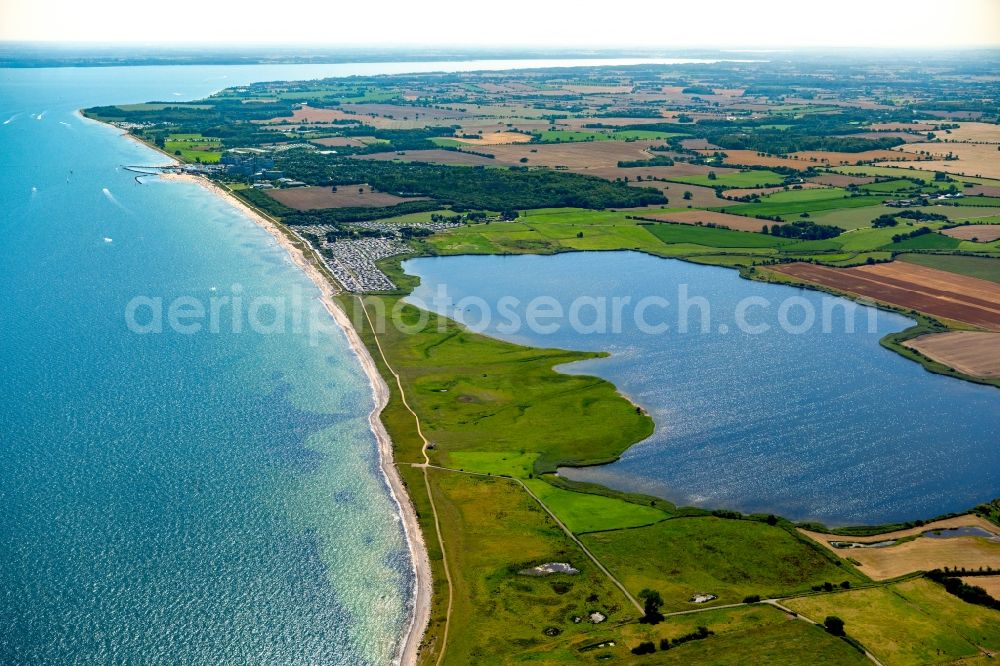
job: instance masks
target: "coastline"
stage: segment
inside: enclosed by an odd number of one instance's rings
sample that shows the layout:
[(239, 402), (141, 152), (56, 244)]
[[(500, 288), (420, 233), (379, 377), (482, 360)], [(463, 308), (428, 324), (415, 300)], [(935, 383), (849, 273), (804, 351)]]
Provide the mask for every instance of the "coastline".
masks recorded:
[(352, 351), (358, 359), (369, 381), (375, 405), (369, 415), (369, 423), (378, 445), (380, 468), (390, 494), (402, 521), (414, 574), (413, 601), (406, 636), (399, 646), (396, 662), (405, 666), (416, 664), (421, 640), (429, 622), (432, 592), (430, 563), (415, 510), (395, 465), (392, 442), (379, 416), (389, 401), (389, 390), (374, 361), (350, 320), (334, 299), (336, 293), (330, 282), (274, 222), (248, 206), (218, 185), (204, 178), (187, 174), (160, 174), (161, 179), (194, 182), (221, 198), (270, 234), (286, 252), (291, 260), (311, 280), (321, 293), (320, 301), (346, 336)]
[[(413, 596), (406, 633), (399, 643), (393, 663), (407, 666), (416, 665), (422, 640), (429, 624), (433, 591), (430, 562), (423, 535), (419, 525), (415, 508), (395, 464), (392, 441), (380, 417), (389, 400), (389, 390), (372, 357), (350, 320), (335, 299), (336, 291), (333, 284), (280, 227), (278, 223), (251, 207), (217, 184), (205, 178), (190, 174), (155, 174), (162, 179), (196, 183), (224, 201), (271, 235), (292, 261), (310, 279), (320, 292), (320, 301), (342, 331), (368, 379), (374, 402), (373, 408), (369, 415), (369, 425), (376, 439), (379, 456), (379, 466), (391, 498), (401, 519), (414, 575)], [(163, 156), (168, 162), (162, 166), (181, 165), (176, 158), (158, 147), (147, 143), (113, 125), (87, 117), (79, 109), (74, 114), (83, 121), (96, 123), (117, 131), (119, 135)]]
[(163, 174), (159, 178), (195, 182), (224, 200), (270, 234), (287, 253), (290, 258), (319, 289), (321, 302), (347, 337), (350, 346), (368, 378), (375, 404), (369, 415), (369, 424), (378, 444), (380, 467), (391, 497), (401, 518), (415, 576), (412, 611), (405, 639), (401, 642), (397, 657), (399, 663), (405, 666), (416, 664), (421, 641), (429, 621), (431, 601), (431, 573), (429, 560), (415, 510), (395, 465), (392, 442), (379, 416), (389, 401), (389, 389), (370, 354), (347, 315), (334, 299), (336, 293), (329, 280), (320, 271), (274, 222), (248, 206), (218, 185), (204, 178), (186, 174)]

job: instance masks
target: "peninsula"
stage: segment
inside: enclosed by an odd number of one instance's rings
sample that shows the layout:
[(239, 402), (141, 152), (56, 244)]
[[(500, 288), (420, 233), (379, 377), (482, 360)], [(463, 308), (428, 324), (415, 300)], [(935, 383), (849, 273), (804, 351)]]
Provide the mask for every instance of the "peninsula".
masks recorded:
[(418, 281), (401, 266), (410, 257), (626, 250), (736, 270), (746, 279), (822, 290), (904, 314), (915, 324), (883, 338), (882, 345), (950, 381), (1000, 388), (1000, 308), (1000, 87), (986, 64), (960, 59), (914, 65), (906, 61), (802, 58), (770, 60), (359, 77), (240, 85), (190, 103), (163, 101), (85, 109), (86, 117), (112, 124), (177, 161), (139, 170), (193, 175), (240, 206), (279, 240), (320, 289), (330, 312), (347, 333), (371, 381), (378, 408), (372, 417), (386, 475), (404, 521), (418, 583), (410, 637), (400, 641), (403, 663), (655, 663), (916, 664), (970, 660), (1000, 650), (1000, 503), (983, 487), (979, 504), (889, 525), (832, 527), (718, 506), (680, 506), (664, 498), (570, 480), (559, 469), (609, 464), (664, 425), (606, 380), (555, 369), (605, 354), (523, 346), (479, 333), (406, 300)]

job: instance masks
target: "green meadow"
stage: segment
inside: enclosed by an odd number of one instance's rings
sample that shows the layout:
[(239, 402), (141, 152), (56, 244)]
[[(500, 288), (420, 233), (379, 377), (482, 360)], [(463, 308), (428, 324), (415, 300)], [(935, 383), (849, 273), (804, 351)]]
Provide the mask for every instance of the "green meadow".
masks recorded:
[(833, 614), (844, 620), (846, 634), (862, 642), (886, 666), (906, 666), (933, 663), (949, 663), (979, 655), (980, 647), (994, 652), (1000, 648), (1000, 612), (966, 603), (949, 594), (940, 586), (928, 580), (917, 579), (890, 586), (793, 599), (787, 602), (788, 607), (818, 621)]
[(186, 162), (195, 163), (216, 163), (221, 159), (222, 151), (222, 144), (221, 139), (203, 137), (201, 134), (170, 134), (165, 138), (163, 150), (168, 153)]
[(749, 188), (775, 186), (783, 184), (785, 177), (777, 173), (767, 170), (746, 170), (748, 171), (725, 172), (718, 174), (713, 178), (708, 175), (672, 176), (669, 181), (712, 187), (739, 188)]
[(710, 516), (677, 518), (664, 521), (648, 527), (584, 535), (583, 541), (635, 595), (644, 588), (656, 589), (663, 595), (666, 611), (692, 610), (703, 606), (688, 601), (695, 593), (709, 593), (719, 597), (707, 605), (740, 603), (746, 596), (755, 595), (768, 598), (809, 591), (812, 586), (829, 582), (838, 584), (845, 580), (855, 584), (866, 579), (847, 567), (837, 565), (836, 560), (817, 546), (804, 541), (780, 525), (769, 525), (763, 521), (727, 519)]

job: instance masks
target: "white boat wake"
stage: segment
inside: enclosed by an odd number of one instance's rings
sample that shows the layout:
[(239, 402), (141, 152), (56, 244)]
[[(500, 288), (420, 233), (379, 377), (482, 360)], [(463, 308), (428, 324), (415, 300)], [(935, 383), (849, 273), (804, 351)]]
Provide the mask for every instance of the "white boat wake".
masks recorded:
[(109, 189), (105, 187), (106, 188), (102, 188), (102, 192), (107, 199), (116, 206), (123, 210), (127, 210), (114, 196)]

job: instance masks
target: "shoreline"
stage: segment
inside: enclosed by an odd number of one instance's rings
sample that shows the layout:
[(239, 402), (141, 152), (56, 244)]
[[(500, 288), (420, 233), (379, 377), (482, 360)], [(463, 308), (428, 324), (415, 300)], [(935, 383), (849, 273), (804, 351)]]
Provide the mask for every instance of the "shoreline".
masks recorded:
[(396, 504), (403, 526), (414, 574), (413, 603), (406, 635), (397, 652), (397, 662), (405, 666), (416, 664), (421, 640), (429, 622), (432, 590), (430, 564), (422, 532), (419, 526), (415, 510), (395, 465), (392, 441), (380, 417), (389, 400), (389, 390), (372, 357), (347, 315), (337, 303), (334, 297), (336, 293), (328, 278), (307, 258), (302, 250), (294, 245), (276, 223), (248, 206), (217, 184), (202, 177), (186, 174), (162, 174), (159, 178), (195, 182), (221, 198), (270, 234), (286, 252), (291, 260), (311, 280), (321, 293), (320, 301), (346, 336), (351, 349), (368, 378), (375, 404), (369, 415), (369, 423), (378, 445), (380, 468), (392, 501)]
[[(320, 301), (342, 331), (368, 379), (374, 403), (369, 419), (370, 428), (376, 439), (379, 456), (379, 467), (391, 499), (395, 505), (402, 524), (414, 578), (412, 590), (413, 599), (405, 636), (399, 643), (393, 663), (407, 666), (416, 665), (422, 639), (429, 625), (433, 590), (429, 556), (414, 506), (395, 464), (392, 441), (380, 417), (389, 400), (389, 390), (372, 357), (346, 313), (341, 309), (335, 299), (336, 291), (332, 283), (274, 221), (237, 198), (233, 194), (209, 179), (191, 174), (153, 174), (164, 180), (193, 182), (220, 198), (268, 233), (286, 253), (289, 258), (320, 291)], [(169, 161), (166, 166), (181, 165), (180, 161), (168, 153), (139, 139), (128, 132), (109, 124), (89, 118), (79, 110), (74, 113), (81, 119), (117, 130), (121, 136), (161, 155)]]
[(225, 201), (271, 235), (294, 263), (319, 289), (321, 302), (342, 331), (368, 379), (374, 401), (373, 409), (369, 414), (369, 425), (376, 439), (379, 453), (379, 466), (391, 498), (401, 519), (414, 575), (413, 600), (405, 638), (400, 642), (394, 662), (406, 666), (416, 664), (421, 642), (429, 622), (432, 592), (430, 562), (415, 510), (395, 465), (391, 438), (379, 417), (389, 401), (389, 390), (374, 361), (347, 315), (336, 302), (334, 289), (330, 282), (274, 222), (248, 206), (218, 185), (204, 178), (188, 174), (160, 174), (161, 179), (194, 182)]

